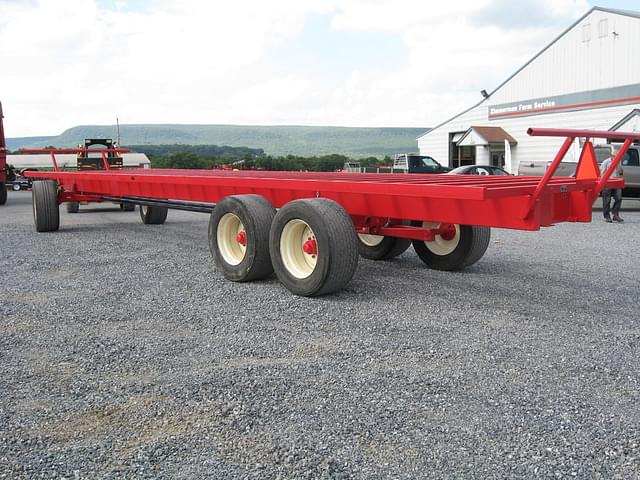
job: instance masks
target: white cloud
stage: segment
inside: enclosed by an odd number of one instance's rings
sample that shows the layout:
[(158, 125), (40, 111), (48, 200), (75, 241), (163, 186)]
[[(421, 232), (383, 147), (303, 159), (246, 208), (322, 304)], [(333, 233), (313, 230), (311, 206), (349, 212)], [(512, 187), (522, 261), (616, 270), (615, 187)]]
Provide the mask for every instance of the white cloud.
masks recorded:
[(278, 110), (284, 107), (295, 108), (295, 104), (299, 102), (308, 90), (310, 86), (310, 82), (290, 76), (272, 78), (263, 83), (257, 83), (252, 85), (233, 94), (229, 100), (229, 104), (233, 110), (244, 116), (246, 122), (252, 122), (256, 120), (255, 116), (245, 113), (248, 112), (271, 112), (272, 118), (277, 122), (287, 121), (286, 116), (279, 117)]
[[(515, 28), (500, 18), (502, 3), (524, 8), (522, 3), (509, 0), (481, 0), (450, 2), (423, 2), (419, 0), (404, 0), (397, 3), (361, 0), (347, 4), (335, 18), (333, 24), (339, 29), (358, 29), (400, 32), (409, 51), (409, 62), (404, 68), (381, 75), (372, 80), (371, 92), (386, 92), (386, 97), (392, 99), (378, 111), (371, 109), (370, 121), (386, 124), (432, 126), (472, 105), (481, 99), (479, 91), (483, 89), (491, 91), (547, 44), (589, 7), (585, 0), (552, 0), (527, 2), (528, 14), (532, 19), (546, 17), (546, 21)], [(492, 21), (477, 22), (487, 12), (493, 12)]]
[[(546, 21), (510, 26), (504, 0), (483, 0), (448, 2), (426, 2), (422, 0), (333, 0), (322, 2), (307, 0), (244, 0), (224, 2), (158, 0), (129, 12), (127, 2), (115, 1), (113, 10), (100, 9), (93, 0), (19, 2), (0, 0), (0, 56), (4, 72), (0, 75), (0, 95), (5, 111), (5, 127), (9, 136), (57, 133), (76, 124), (113, 123), (116, 115), (126, 123), (219, 123), (431, 126), (479, 100), (479, 89), (491, 90), (589, 8), (585, 0), (550, 0), (530, 2), (530, 17)], [(317, 14), (330, 15), (333, 30), (355, 32), (383, 32), (400, 37), (407, 51), (406, 64), (392, 68), (382, 64), (374, 67), (344, 68), (324, 76), (275, 63), (272, 55), (302, 32), (307, 18)]]

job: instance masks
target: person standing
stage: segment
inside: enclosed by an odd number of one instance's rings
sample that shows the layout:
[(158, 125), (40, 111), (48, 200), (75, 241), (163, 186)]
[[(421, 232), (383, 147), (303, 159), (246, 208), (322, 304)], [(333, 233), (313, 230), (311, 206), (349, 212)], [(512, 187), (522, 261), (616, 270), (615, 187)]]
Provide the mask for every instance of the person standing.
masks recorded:
[[(622, 189), (606, 189), (602, 191), (603, 214), (606, 222), (609, 223), (615, 222), (619, 223), (623, 223), (624, 221), (619, 215), (622, 202)], [(613, 149), (609, 158), (602, 162), (600, 169), (601, 176), (605, 173), (610, 166), (614, 158), (615, 152)], [(610, 178), (619, 178), (623, 175), (623, 170), (620, 162), (612, 173)], [(614, 201), (612, 209), (611, 206), (611, 202), (612, 196)], [(610, 216), (612, 212), (613, 217)]]

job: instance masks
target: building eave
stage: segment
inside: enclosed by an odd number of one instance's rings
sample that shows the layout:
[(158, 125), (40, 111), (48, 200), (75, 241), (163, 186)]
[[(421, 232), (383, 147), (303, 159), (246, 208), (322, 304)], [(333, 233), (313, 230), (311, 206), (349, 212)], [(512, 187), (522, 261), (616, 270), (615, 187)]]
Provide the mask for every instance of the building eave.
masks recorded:
[(632, 118), (635, 116), (640, 116), (640, 109), (634, 109), (626, 115), (624, 117), (611, 127), (610, 126), (609, 131), (617, 131), (620, 127), (626, 123)]

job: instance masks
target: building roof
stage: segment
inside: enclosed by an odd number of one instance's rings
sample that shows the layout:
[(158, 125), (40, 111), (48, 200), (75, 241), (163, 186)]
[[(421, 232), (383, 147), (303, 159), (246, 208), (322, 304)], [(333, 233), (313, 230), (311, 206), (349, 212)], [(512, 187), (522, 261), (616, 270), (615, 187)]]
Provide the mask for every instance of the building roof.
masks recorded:
[(633, 109), (626, 115), (609, 129), (609, 131), (616, 131), (628, 122), (628, 121), (637, 116), (640, 116), (640, 109)]
[(456, 144), (460, 146), (471, 145), (503, 144), (506, 139), (511, 145), (516, 145), (517, 141), (503, 129), (501, 127), (489, 126), (471, 126), (462, 136)]
[(434, 131), (444, 125), (473, 109), (490, 99), (493, 94), (495, 93), (540, 56), (562, 38), (567, 33), (580, 23), (594, 11), (598, 11), (632, 17), (640, 19), (640, 12), (598, 7), (593, 7), (562, 32), (551, 42), (535, 55), (527, 62), (504, 81), (500, 84), (483, 99), (469, 108), (457, 114), (443, 122), (437, 125), (417, 138), (420, 138)]

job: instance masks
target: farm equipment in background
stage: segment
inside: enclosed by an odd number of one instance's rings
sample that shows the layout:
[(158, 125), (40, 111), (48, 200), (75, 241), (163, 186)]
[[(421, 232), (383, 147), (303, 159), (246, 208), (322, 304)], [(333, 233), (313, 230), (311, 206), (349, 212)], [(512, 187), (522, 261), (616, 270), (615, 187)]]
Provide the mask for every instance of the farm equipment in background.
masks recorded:
[[(80, 143), (77, 149), (60, 149), (56, 148), (46, 149), (21, 149), (20, 153), (36, 154), (45, 153), (50, 154), (54, 173), (61, 170), (56, 159), (56, 154), (76, 154), (77, 158), (77, 163), (75, 169), (78, 172), (85, 172), (107, 170), (111, 172), (123, 170), (123, 162), (122, 153), (130, 153), (129, 149), (121, 148), (111, 139), (85, 139), (84, 145)], [(80, 204), (85, 205), (94, 201), (92, 198), (79, 195), (77, 199), (67, 202), (66, 209), (68, 213), (78, 213)], [(119, 204), (121, 210), (128, 211), (135, 211), (135, 204), (124, 201), (113, 202)], [(105, 148), (91, 148), (97, 145)]]
[[(111, 139), (85, 139), (83, 144), (78, 144), (77, 159), (77, 171), (104, 170), (121, 170), (123, 167), (123, 159), (121, 153), (127, 151), (118, 148), (118, 144)], [(69, 202), (66, 207), (68, 213), (79, 213), (80, 202)], [(135, 205), (127, 202), (120, 202), (120, 208), (125, 211), (134, 211)], [(92, 148), (97, 145), (105, 148), (98, 149)], [(89, 202), (81, 202), (85, 204)]]
[[(118, 148), (118, 144), (111, 139), (84, 139), (84, 145), (78, 144), (77, 165), (77, 170), (81, 171), (88, 170), (101, 170), (106, 168), (108, 163), (108, 169), (118, 170), (123, 168), (123, 159)], [(102, 154), (103, 150), (91, 149), (96, 145), (102, 146), (106, 150), (104, 158)]]
[(6, 143), (3, 126), (3, 118), (2, 105), (0, 101), (0, 205), (5, 205), (7, 198), (7, 194), (6, 185), (8, 170), (6, 159), (7, 152)]

